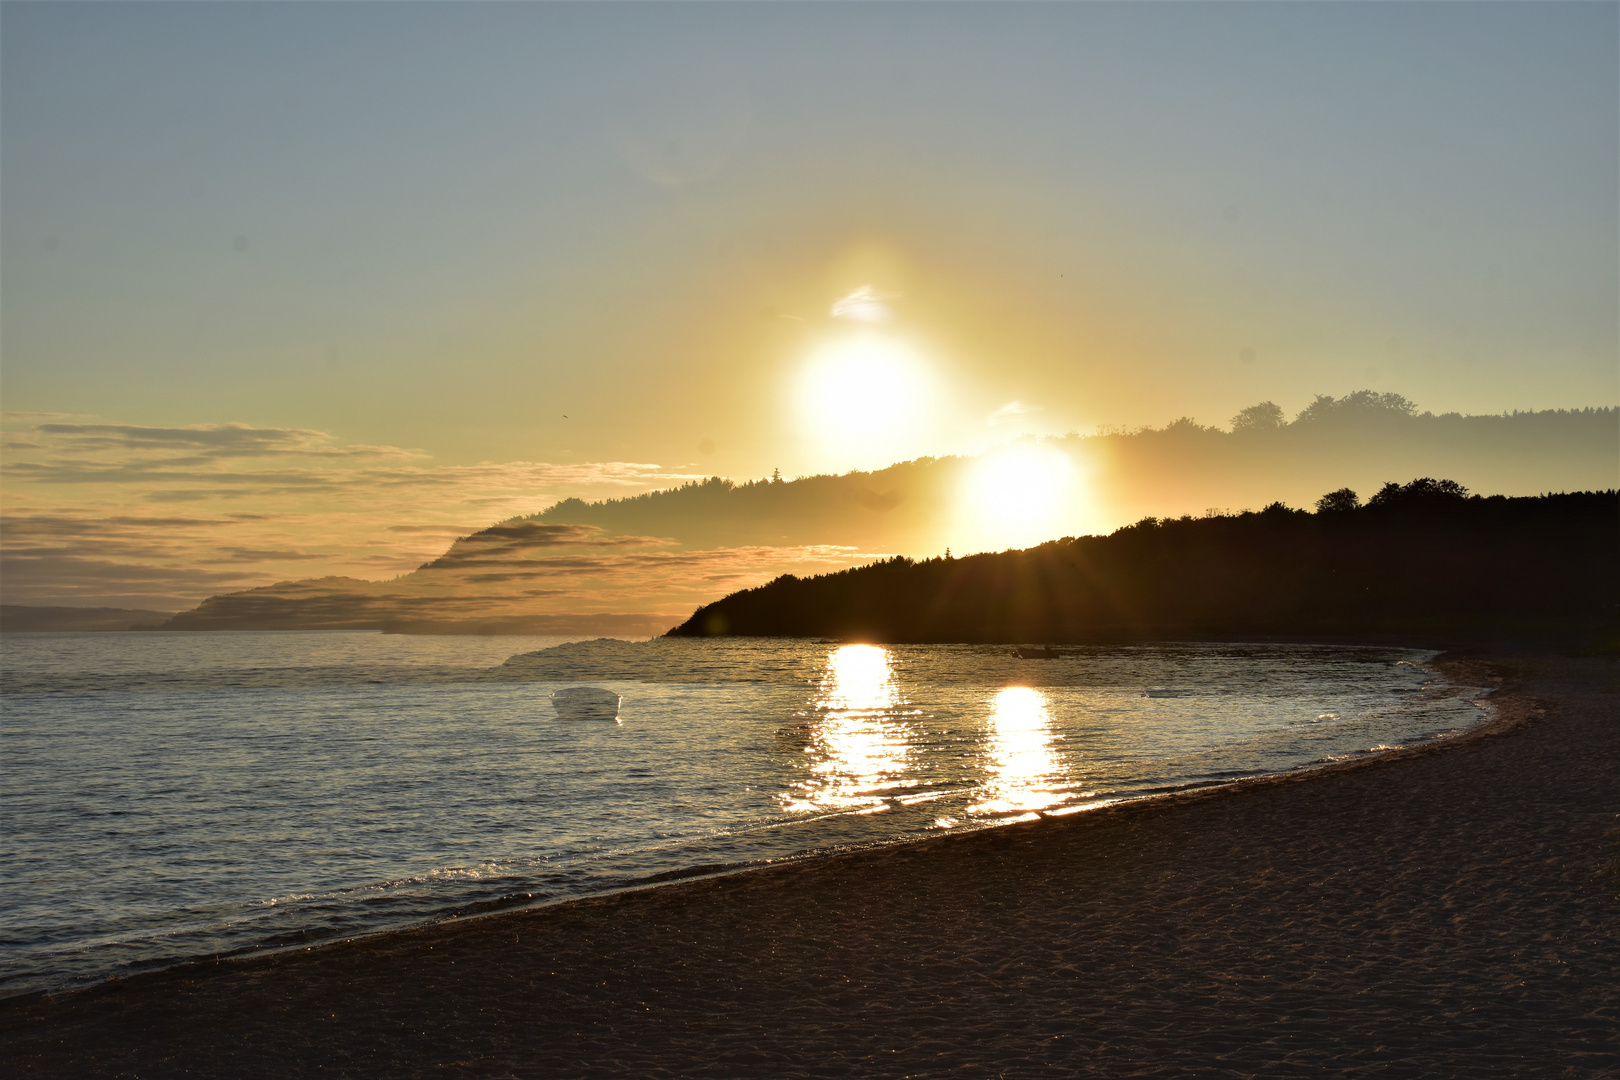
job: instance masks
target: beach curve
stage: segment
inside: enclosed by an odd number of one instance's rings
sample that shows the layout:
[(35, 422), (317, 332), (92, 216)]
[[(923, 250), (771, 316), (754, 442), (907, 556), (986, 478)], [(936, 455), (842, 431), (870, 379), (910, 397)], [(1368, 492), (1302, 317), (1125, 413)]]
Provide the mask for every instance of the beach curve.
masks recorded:
[(1500, 654), (1441, 658), (1453, 681), (1499, 686), (1493, 720), (1462, 736), (1358, 760), (1037, 822), (389, 934), (297, 952), (189, 966), (69, 993), (0, 1002), (0, 1047), (18, 1075), (208, 1075), (827, 1076), (1294, 1075), (1328, 1068), (1347, 1075), (1609, 1075), (1620, 1069), (1620, 906), (1602, 873), (1620, 800), (1616, 667), (1601, 660)]

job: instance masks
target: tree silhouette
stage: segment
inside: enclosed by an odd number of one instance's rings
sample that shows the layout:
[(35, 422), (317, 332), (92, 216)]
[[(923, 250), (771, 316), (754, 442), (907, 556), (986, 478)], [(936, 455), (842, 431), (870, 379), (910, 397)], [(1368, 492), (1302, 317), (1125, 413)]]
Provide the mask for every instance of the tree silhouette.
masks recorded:
[(1392, 482), (1384, 484), (1368, 503), (1369, 508), (1404, 507), (1418, 505), (1433, 505), (1446, 502), (1459, 501), (1467, 497), (1468, 489), (1455, 481), (1420, 478), (1403, 485)]
[(1509, 635), (1595, 640), (1616, 634), (1620, 598), (1620, 491), (1517, 497), (1472, 497), (1455, 481), (1424, 478), (1387, 486), (1363, 508), (1348, 488), (1321, 497), (1315, 514), (1273, 503), (1260, 512), (1144, 520), (1108, 535), (1065, 538), (1025, 550), (916, 561), (897, 557), (833, 574), (804, 578), (785, 576), (699, 609), (674, 635), (813, 636), (896, 642), (1072, 642), (1244, 635), (1400, 634), (1415, 639)]
[(1337, 399), (1327, 395), (1319, 395), (1296, 417), (1295, 424), (1311, 424), (1376, 419), (1402, 419), (1414, 416), (1417, 405), (1401, 395), (1393, 393), (1379, 394), (1370, 390), (1360, 390)]
[(1232, 433), (1267, 431), (1280, 429), (1285, 423), (1285, 414), (1279, 406), (1270, 401), (1265, 401), (1242, 410), (1231, 419)]
[(1316, 509), (1318, 513), (1339, 513), (1357, 510), (1361, 504), (1358, 494), (1353, 490), (1347, 487), (1328, 493), (1316, 501)]

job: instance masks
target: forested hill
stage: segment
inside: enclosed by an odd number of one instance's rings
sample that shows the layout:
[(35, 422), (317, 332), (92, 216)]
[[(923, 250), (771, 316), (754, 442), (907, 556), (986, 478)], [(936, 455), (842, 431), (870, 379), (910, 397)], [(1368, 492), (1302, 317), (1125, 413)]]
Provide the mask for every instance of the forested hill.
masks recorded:
[[(1528, 494), (1547, 490), (1607, 488), (1617, 483), (1616, 448), (1620, 443), (1620, 411), (1610, 408), (1471, 416), (1425, 413), (1400, 395), (1359, 391), (1341, 398), (1321, 396), (1289, 423), (1277, 405), (1267, 402), (1242, 410), (1225, 430), (1184, 418), (1158, 429), (1118, 430), (1041, 440), (1039, 446), (1067, 457), (1084, 481), (1087, 516), (1060, 529), (1076, 533), (1116, 527), (1149, 514), (1203, 513), (1209, 507), (1257, 507), (1279, 498), (1299, 505), (1341, 484), (1368, 490), (1389, 475), (1451, 476), (1476, 490)], [(875, 471), (737, 483), (717, 477), (678, 488), (592, 503), (568, 498), (526, 519), (549, 525), (584, 525), (609, 534), (665, 537), (690, 548), (773, 545), (837, 544), (868, 552), (932, 553), (976, 542), (962, 526), (961, 495), (977, 463), (972, 457), (920, 458)]]
[(1108, 535), (1061, 539), (1026, 550), (919, 561), (898, 558), (815, 578), (783, 577), (701, 608), (671, 635), (820, 636), (888, 642), (1075, 642), (1188, 635), (1420, 633), (1471, 637), (1505, 634), (1572, 636), (1613, 635), (1620, 598), (1620, 491), (1510, 498), (1469, 496), (1449, 481), (1422, 480), (1386, 487), (1365, 507), (1347, 490), (1323, 498), (1315, 514), (1274, 504), (1262, 511), (1200, 518), (1147, 519)]

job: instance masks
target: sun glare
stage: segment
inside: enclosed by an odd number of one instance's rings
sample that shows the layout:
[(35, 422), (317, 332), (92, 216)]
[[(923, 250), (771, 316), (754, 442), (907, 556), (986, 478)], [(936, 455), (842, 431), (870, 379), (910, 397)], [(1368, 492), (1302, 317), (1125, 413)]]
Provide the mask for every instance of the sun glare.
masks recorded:
[(796, 386), (796, 405), (802, 427), (823, 452), (839, 460), (840, 465), (875, 464), (886, 455), (903, 457), (930, 423), (935, 389), (928, 371), (912, 348), (897, 340), (874, 332), (842, 338), (828, 343), (811, 355)]
[(814, 719), (805, 751), (810, 760), (807, 775), (798, 793), (783, 796), (783, 807), (791, 812), (830, 810), (880, 812), (886, 807), (885, 794), (900, 785), (911, 766), (911, 727), (900, 717), (902, 698), (893, 676), (890, 653), (880, 646), (857, 644), (840, 646), (828, 656), (826, 671), (814, 703)]
[(1046, 695), (1032, 688), (1016, 686), (1003, 689), (993, 699), (988, 743), (990, 772), (980, 800), (967, 808), (970, 814), (1003, 814), (1046, 809), (1068, 798), (1060, 788), (1061, 764), (1053, 750), (1051, 723)]
[(963, 494), (965, 529), (973, 546), (983, 549), (1031, 546), (1057, 537), (1076, 520), (1078, 494), (1074, 463), (1063, 451), (1031, 442), (1017, 442), (987, 451), (969, 472)]

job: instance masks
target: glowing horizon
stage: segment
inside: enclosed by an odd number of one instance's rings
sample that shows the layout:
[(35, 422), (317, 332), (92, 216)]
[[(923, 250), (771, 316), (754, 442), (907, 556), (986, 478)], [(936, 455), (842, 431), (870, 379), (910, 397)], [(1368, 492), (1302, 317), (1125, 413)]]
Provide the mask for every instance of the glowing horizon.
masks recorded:
[[(982, 470), (951, 492), (852, 491), (859, 513), (905, 517), (897, 498), (932, 500), (949, 524), (904, 532), (903, 554), (1004, 547), (1117, 524), (1125, 513), (1193, 512), (1251, 496), (1245, 482), (1121, 474), (1109, 460), (1045, 455), (1018, 440), (1228, 418), (1261, 401), (1295, 415), (1317, 395), (1396, 391), (1441, 414), (1620, 403), (1619, 15), (1613, 5), (827, 5), (6, 5), (0, 9), (0, 260), (6, 418), (3, 453), (8, 598), (167, 604), (313, 574), (387, 580), (438, 556), (455, 537), (562, 499), (633, 495), (709, 476), (752, 478), (880, 470), (921, 457), (986, 455)], [(889, 553), (845, 536), (807, 538), (794, 520), (747, 543), (738, 578), (709, 565), (695, 579), (717, 590), (778, 568)], [(563, 578), (527, 587), (538, 605), (572, 593)]]

